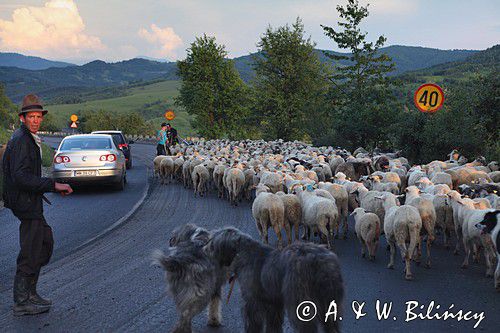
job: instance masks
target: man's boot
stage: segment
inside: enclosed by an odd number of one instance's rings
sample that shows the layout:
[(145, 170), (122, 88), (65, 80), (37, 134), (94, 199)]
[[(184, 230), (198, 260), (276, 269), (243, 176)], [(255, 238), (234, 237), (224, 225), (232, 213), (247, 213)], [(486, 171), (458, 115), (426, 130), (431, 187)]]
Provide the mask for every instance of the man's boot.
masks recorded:
[(30, 301), (30, 290), (33, 278), (21, 276), (16, 274), (14, 284), (14, 290), (13, 288), (15, 306), (14, 304), (13, 311), (15, 316), (29, 315), (33, 315), (43, 313), (49, 311), (50, 306), (44, 305), (39, 305), (35, 304)]
[(52, 305), (52, 301), (51, 300), (42, 298), (37, 292), (37, 284), (39, 276), (38, 272), (33, 279), (31, 281), (31, 287), (29, 293), (29, 299), (33, 304), (37, 305), (48, 306)]

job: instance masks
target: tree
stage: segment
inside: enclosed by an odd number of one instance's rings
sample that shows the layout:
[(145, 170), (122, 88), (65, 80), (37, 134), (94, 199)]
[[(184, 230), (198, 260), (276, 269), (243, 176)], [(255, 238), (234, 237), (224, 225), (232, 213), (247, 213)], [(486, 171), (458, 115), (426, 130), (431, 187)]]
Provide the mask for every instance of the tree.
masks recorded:
[(254, 94), (255, 100), (254, 114), (256, 114), (264, 135), (268, 139), (280, 138), (286, 140), (303, 139), (307, 131), (309, 115), (324, 92), (326, 85), (323, 68), (317, 55), (314, 51), (315, 44), (308, 38), (304, 38), (304, 26), (299, 17), (292, 26), (287, 25), (280, 27), (275, 30), (269, 25), (257, 46), (260, 52), (254, 58), (255, 66)]
[(43, 121), (41, 124), (40, 131), (46, 131), (55, 132), (60, 130), (59, 126), (57, 126), (56, 121), (54, 118), (54, 113), (53, 115), (50, 111), (43, 117)]
[(6, 128), (13, 124), (18, 123), (17, 118), (16, 106), (12, 102), (5, 94), (4, 86), (0, 83), (0, 127), (4, 127)]
[(84, 112), (80, 118), (80, 125), (79, 127), (82, 132), (90, 132), (100, 130), (119, 130), (126, 134), (144, 134), (146, 131), (146, 124), (144, 119), (138, 112), (134, 112), (116, 115), (118, 114), (103, 110), (96, 111)]
[[(415, 110), (402, 113), (397, 123), (397, 130), (394, 130), (398, 147), (403, 149), (407, 157), (417, 163), (425, 163), (431, 160), (444, 158), (453, 149), (457, 149), (465, 156), (471, 160), (482, 154), (489, 160), (500, 160), (500, 146), (499, 142), (500, 130), (499, 111), (500, 107), (498, 98), (500, 83), (499, 77), (496, 70), (476, 78), (453, 85), (444, 87), (446, 99), (443, 109), (433, 114), (426, 114)], [(413, 104), (412, 100), (407, 103)]]
[(248, 112), (247, 88), (239, 76), (232, 61), (226, 59), (227, 55), (224, 45), (218, 45), (214, 37), (202, 36), (195, 40), (187, 51), (187, 59), (177, 62), (178, 74), (183, 81), (176, 101), (177, 105), (184, 107), (189, 114), (194, 115), (193, 127), (197, 130), (198, 134), (211, 139), (221, 137), (237, 138), (242, 136), (241, 128), (244, 124), (242, 121)]
[(389, 140), (387, 126), (394, 122), (397, 112), (402, 108), (394, 104), (394, 100), (386, 74), (395, 69), (391, 58), (379, 51), (386, 41), (385, 36), (380, 36), (375, 43), (366, 41), (367, 33), (360, 30), (361, 21), (369, 15), (368, 6), (360, 6), (357, 0), (348, 0), (346, 6), (336, 6), (340, 16), (339, 29), (321, 25), (326, 35), (332, 39), (341, 48), (349, 51), (350, 55), (337, 55), (330, 52), (325, 52), (326, 56), (336, 61), (341, 60), (348, 60), (350, 64), (342, 66), (336, 64), (333, 68), (333, 73), (329, 78), (332, 85), (329, 94), (331, 100), (335, 101), (332, 106), (329, 119), (333, 119), (333, 139), (338, 143), (353, 148), (363, 144), (372, 147), (376, 145), (387, 145)]

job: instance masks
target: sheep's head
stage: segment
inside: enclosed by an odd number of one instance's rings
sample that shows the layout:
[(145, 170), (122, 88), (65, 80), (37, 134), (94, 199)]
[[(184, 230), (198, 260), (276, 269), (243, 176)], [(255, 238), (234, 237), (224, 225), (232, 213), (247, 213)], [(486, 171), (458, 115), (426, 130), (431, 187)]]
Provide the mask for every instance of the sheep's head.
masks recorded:
[(474, 162), (476, 162), (481, 165), (486, 166), (487, 162), (486, 163), (486, 158), (483, 156), (478, 156), (475, 160)]
[(419, 194), (421, 193), (420, 189), (415, 186), (409, 186), (405, 189), (405, 193), (408, 194)]
[(361, 213), (365, 213), (365, 209), (360, 207), (359, 207), (355, 209), (354, 210), (350, 215), (350, 216), (355, 217)]

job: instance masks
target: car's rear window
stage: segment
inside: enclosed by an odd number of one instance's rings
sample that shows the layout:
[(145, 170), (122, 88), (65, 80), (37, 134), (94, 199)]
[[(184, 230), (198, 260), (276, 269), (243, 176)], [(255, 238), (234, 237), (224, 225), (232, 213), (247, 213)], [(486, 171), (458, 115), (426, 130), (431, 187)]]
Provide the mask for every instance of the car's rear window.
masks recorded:
[(66, 139), (62, 144), (60, 150), (88, 150), (111, 149), (112, 147), (111, 140), (107, 138), (92, 138), (88, 137), (86, 138), (82, 138)]
[(113, 140), (116, 146), (118, 146), (120, 144), (125, 144), (125, 142), (122, 135), (120, 134), (109, 134), (112, 135)]
[(95, 133), (98, 134), (106, 134), (111, 135), (114, 142), (117, 147), (121, 144), (125, 144), (126, 143), (122, 134), (120, 133), (108, 133), (100, 131), (101, 132)]

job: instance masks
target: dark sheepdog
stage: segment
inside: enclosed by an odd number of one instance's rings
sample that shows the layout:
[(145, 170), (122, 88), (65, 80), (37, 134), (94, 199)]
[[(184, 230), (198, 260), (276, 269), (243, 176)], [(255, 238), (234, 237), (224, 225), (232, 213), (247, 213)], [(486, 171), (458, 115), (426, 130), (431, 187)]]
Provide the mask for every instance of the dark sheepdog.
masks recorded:
[(191, 332), (191, 323), (193, 318), (208, 306), (208, 326), (221, 326), (220, 300), (221, 296), (221, 288), (226, 279), (226, 273), (217, 263), (206, 255), (203, 248), (208, 242), (210, 234), (207, 230), (191, 224), (187, 224), (174, 229), (170, 243), (170, 247), (167, 255), (157, 249), (153, 254), (153, 262), (163, 267), (166, 272), (167, 287), (175, 302), (180, 318), (173, 330), (176, 333), (184, 333)]
[(494, 244), (496, 249), (497, 262), (497, 266), (494, 275), (494, 285), (496, 290), (500, 292), (500, 210), (496, 210), (487, 213), (484, 215), (484, 219), (480, 222), (476, 224), (476, 227), (482, 230), (483, 233), (487, 233), (491, 235)]
[[(232, 273), (239, 283), (244, 305), (242, 311), (246, 332), (282, 332), (282, 327), (285, 311), (294, 329), (298, 332), (317, 332), (321, 327), (326, 332), (339, 332), (339, 322), (334, 320), (332, 315), (326, 323), (325, 316), (334, 300), (337, 305), (338, 316), (340, 316), (344, 294), (343, 283), (339, 263), (336, 255), (322, 246), (308, 243), (300, 243), (292, 244), (280, 251), (251, 238), (237, 229), (228, 227), (214, 232), (206, 247), (207, 254), (214, 257), (221, 266), (230, 266)], [(311, 301), (316, 305), (317, 315), (312, 321), (301, 321), (297, 315), (297, 306), (305, 301)]]

